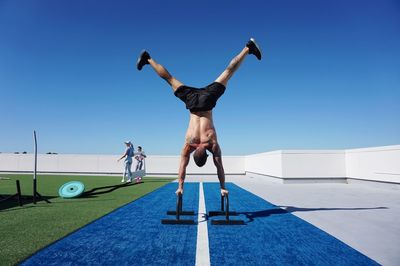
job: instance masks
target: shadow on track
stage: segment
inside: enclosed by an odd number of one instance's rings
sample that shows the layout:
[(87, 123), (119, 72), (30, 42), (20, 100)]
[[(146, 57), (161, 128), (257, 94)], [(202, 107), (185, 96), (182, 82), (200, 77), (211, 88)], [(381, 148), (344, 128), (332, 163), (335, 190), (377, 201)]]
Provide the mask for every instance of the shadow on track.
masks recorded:
[(238, 214), (242, 214), (245, 215), (248, 220), (245, 222), (247, 223), (251, 222), (258, 218), (271, 216), (272, 215), (286, 214), (296, 212), (322, 211), (349, 210), (347, 211), (362, 210), (366, 210), (385, 209), (389, 209), (386, 207), (377, 207), (355, 208), (303, 208), (291, 206), (277, 206), (278, 208), (264, 210), (251, 212), (238, 212)]

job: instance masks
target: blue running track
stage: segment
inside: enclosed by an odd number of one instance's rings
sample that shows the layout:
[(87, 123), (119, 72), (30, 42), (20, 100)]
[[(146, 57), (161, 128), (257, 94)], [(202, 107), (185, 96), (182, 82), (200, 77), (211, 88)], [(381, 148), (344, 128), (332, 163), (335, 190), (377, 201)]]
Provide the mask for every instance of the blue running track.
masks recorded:
[[(171, 183), (135, 201), (126, 205), (86, 226), (40, 251), (22, 263), (22, 265), (141, 265), (195, 265), (197, 233), (197, 225), (162, 225), (160, 219), (167, 218), (166, 211), (170, 209), (174, 210), (176, 206), (176, 198), (174, 193), (176, 189), (176, 184)], [(199, 193), (199, 183), (187, 183), (185, 189), (183, 208), (198, 211)], [(197, 221), (197, 216), (193, 217)]]
[[(232, 216), (232, 219), (245, 219), (246, 225), (227, 226), (211, 225), (210, 220), (224, 217), (210, 217), (208, 224), (209, 244), (211, 265), (353, 265), (379, 265), (374, 261), (330, 235), (305, 221), (285, 211), (233, 184), (227, 184), (230, 196), (230, 210), (240, 212), (239, 216)], [(220, 200), (219, 183), (204, 183), (204, 189), (207, 212), (220, 209)]]
[[(197, 225), (162, 225), (160, 219), (167, 218), (166, 211), (175, 209), (176, 203), (175, 191), (177, 183), (171, 183), (143, 197), (116, 210), (43, 249), (24, 261), (21, 265), (195, 265), (197, 233)], [(233, 184), (227, 184), (230, 194), (231, 211), (237, 211), (240, 215), (231, 219), (244, 219), (247, 225), (227, 226), (211, 225), (211, 219), (223, 219), (223, 217), (210, 217), (208, 223), (208, 234), (211, 265), (358, 265), (378, 265), (376, 262), (316, 227)], [(220, 210), (220, 195), (218, 183), (204, 183), (204, 191), (207, 211)], [(199, 194), (199, 183), (194, 183), (185, 183), (184, 209), (198, 212)], [(197, 220), (195, 215), (192, 219)]]

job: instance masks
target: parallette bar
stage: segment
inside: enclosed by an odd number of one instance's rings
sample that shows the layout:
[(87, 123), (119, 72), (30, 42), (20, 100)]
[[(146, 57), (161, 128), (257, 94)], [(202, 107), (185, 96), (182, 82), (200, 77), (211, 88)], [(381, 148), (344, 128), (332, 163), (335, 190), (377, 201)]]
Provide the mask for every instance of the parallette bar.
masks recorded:
[(185, 215), (194, 215), (194, 211), (183, 211), (182, 209), (183, 203), (183, 199), (181, 194), (177, 196), (176, 211), (167, 211), (167, 215), (174, 215), (177, 217), (174, 219), (162, 219), (161, 222), (163, 224), (172, 224), (170, 225), (182, 224), (191, 225), (195, 224), (195, 220), (181, 219), (180, 216)]
[(214, 216), (225, 216), (225, 220), (213, 220), (210, 222), (214, 225), (243, 225), (245, 224), (243, 220), (232, 220), (231, 221), (230, 216), (234, 216), (239, 215), (235, 212), (230, 212), (229, 207), (229, 200), (228, 195), (224, 195), (226, 196), (221, 196), (221, 211), (210, 211), (209, 213), (209, 217)]

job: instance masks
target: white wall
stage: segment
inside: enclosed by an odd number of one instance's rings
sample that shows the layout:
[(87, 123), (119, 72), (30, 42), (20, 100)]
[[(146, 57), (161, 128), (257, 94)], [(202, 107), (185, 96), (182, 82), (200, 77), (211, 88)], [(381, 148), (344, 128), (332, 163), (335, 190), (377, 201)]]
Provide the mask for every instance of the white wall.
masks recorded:
[[(118, 156), (106, 155), (83, 155), (67, 154), (63, 155), (57, 154), (58, 155), (53, 154), (49, 155), (45, 154), (38, 154), (38, 166), (37, 170), (40, 172), (68, 172), (72, 173), (77, 172), (104, 172), (106, 173), (121, 172), (122, 163), (117, 163)], [(0, 171), (24, 172), (29, 171), (33, 171), (34, 165), (34, 156), (31, 154), (0, 154)]]
[(268, 152), (245, 156), (245, 164), (244, 171), (246, 172), (259, 174), (276, 177), (283, 177), (282, 160), (282, 151), (274, 151), (272, 152)]
[[(148, 156), (146, 163), (146, 172), (150, 173), (159, 174), (168, 174), (177, 175), (179, 167), (180, 160), (180, 156)], [(223, 162), (226, 175), (227, 174), (244, 174), (244, 163), (245, 165), (244, 157), (240, 156), (223, 156)], [(196, 166), (191, 156), (191, 158), (188, 166), (186, 170), (187, 174), (216, 174), (216, 169), (214, 165), (211, 155), (204, 166), (200, 168)]]
[(282, 150), (245, 156), (245, 172), (253, 173), (282, 178), (342, 178), (346, 176), (345, 159), (345, 151), (341, 150)]
[(389, 146), (343, 150), (286, 150), (263, 153), (245, 156), (245, 172), (287, 179), (339, 179), (347, 178), (374, 181), (391, 182), (400, 184), (400, 145), (394, 145)]
[(356, 149), (346, 150), (345, 154), (346, 162), (346, 173), (347, 177), (359, 179), (380, 181), (400, 183), (400, 145), (394, 145), (392, 146), (387, 146), (371, 148)]
[(341, 150), (286, 150), (282, 152), (282, 166), (283, 170), (282, 177), (285, 178), (342, 178), (346, 177), (345, 156), (345, 151)]
[[(286, 150), (269, 152), (244, 156), (223, 156), (225, 172), (229, 175), (251, 173), (287, 179), (318, 179), (347, 178), (400, 183), (400, 145), (346, 150)], [(87, 173), (121, 173), (123, 169), (123, 162), (117, 162), (119, 155), (77, 155), (69, 154), (49, 155), (39, 154), (38, 159), (38, 172)], [(161, 156), (151, 155), (146, 160), (146, 172), (150, 175), (171, 175), (176, 176), (179, 168), (180, 156)], [(0, 172), (20, 172), (33, 171), (33, 154), (0, 154)], [(204, 167), (198, 168), (191, 159), (187, 169), (187, 174), (216, 174), (216, 170), (211, 156)]]
[[(85, 173), (121, 173), (123, 170), (123, 161), (117, 162), (119, 155), (87, 155), (65, 154), (48, 155), (46, 154), (38, 154), (38, 172)], [(146, 160), (146, 172), (149, 174), (158, 174), (177, 175), (180, 160), (180, 156), (148, 156)], [(34, 158), (32, 154), (0, 154), (0, 171), (5, 172), (21, 172), (32, 171), (34, 166)], [(223, 160), (226, 174), (244, 174), (244, 157), (240, 156), (224, 156)], [(187, 174), (216, 174), (216, 169), (213, 163), (212, 157), (209, 157), (206, 164), (202, 168), (197, 167), (191, 159), (187, 169)], [(134, 162), (133, 170), (136, 166)]]

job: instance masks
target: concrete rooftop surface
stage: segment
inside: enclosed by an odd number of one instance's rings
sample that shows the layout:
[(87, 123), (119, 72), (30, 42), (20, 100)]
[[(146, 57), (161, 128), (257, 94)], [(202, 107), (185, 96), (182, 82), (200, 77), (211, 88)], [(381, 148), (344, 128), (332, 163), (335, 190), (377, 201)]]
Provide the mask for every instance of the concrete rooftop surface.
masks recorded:
[[(304, 184), (283, 184), (274, 182), (264, 177), (240, 176), (227, 176), (225, 181), (234, 183), (269, 202), (282, 208), (321, 229), (355, 249), (383, 265), (400, 265), (400, 190), (395, 188), (379, 187), (369, 184), (324, 183)], [(217, 176), (188, 176), (185, 182), (218, 182)]]

